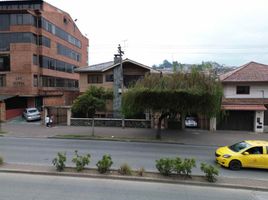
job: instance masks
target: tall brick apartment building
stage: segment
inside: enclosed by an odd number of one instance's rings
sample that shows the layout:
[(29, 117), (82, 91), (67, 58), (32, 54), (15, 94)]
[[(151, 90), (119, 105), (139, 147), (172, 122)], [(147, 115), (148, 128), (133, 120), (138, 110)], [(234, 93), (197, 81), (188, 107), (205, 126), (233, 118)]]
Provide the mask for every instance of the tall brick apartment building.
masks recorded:
[(74, 73), (74, 69), (79, 67), (88, 65), (88, 57), (87, 52), (88, 44), (88, 40), (79, 30), (69, 14), (41, 0), (33, 0), (29, 1), (0, 1), (0, 87), (1, 119), (7, 119), (21, 114), (22, 110), (27, 107), (38, 107), (54, 105), (70, 105), (79, 92), (78, 85), (79, 75)]

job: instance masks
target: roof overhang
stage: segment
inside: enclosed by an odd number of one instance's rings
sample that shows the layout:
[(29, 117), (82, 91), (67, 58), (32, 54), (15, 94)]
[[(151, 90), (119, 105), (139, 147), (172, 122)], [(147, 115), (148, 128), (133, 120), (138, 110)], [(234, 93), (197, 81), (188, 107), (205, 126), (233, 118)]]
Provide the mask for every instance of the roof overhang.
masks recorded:
[(12, 98), (18, 96), (16, 95), (0, 95), (0, 101), (4, 101), (4, 100)]
[(240, 111), (238, 110), (245, 111), (262, 111), (267, 110), (265, 106), (263, 105), (222, 105), (221, 108), (223, 110), (233, 110)]

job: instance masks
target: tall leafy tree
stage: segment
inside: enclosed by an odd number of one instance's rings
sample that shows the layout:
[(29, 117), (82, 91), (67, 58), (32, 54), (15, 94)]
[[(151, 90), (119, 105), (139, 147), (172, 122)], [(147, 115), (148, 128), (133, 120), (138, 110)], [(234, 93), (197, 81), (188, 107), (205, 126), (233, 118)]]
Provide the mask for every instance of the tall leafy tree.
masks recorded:
[(186, 73), (175, 73), (172, 75), (164, 76), (156, 74), (148, 75), (144, 79), (137, 82), (135, 86), (130, 89), (124, 94), (123, 99), (122, 110), (126, 116), (135, 114), (137, 112), (141, 112), (147, 110), (149, 110), (154, 113), (159, 113), (158, 120), (156, 138), (161, 138), (161, 123), (163, 119), (172, 113), (179, 113), (183, 116), (187, 113), (199, 113), (208, 116), (214, 116), (219, 112), (221, 103), (222, 89), (220, 83), (214, 78), (210, 76), (207, 76), (193, 69), (192, 73), (184, 74)]
[(113, 92), (109, 90), (107, 90), (102, 87), (90, 86), (87, 91), (78, 97), (74, 102), (71, 109), (74, 114), (74, 115), (78, 115), (84, 117), (88, 117), (86, 118), (92, 117), (95, 115), (96, 111), (101, 111), (105, 110), (106, 102), (108, 100), (113, 98)]

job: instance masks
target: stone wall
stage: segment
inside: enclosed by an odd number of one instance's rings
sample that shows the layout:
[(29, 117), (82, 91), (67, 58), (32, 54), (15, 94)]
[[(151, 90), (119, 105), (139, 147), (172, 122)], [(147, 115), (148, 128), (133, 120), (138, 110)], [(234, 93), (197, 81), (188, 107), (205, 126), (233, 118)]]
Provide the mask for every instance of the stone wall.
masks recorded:
[[(97, 127), (122, 127), (123, 125), (124, 124), (126, 128), (151, 128), (151, 122), (150, 120), (138, 119), (127, 119), (121, 120), (123, 119), (105, 118), (95, 118), (94, 121), (94, 125)], [(92, 126), (92, 118), (71, 118), (71, 126)]]

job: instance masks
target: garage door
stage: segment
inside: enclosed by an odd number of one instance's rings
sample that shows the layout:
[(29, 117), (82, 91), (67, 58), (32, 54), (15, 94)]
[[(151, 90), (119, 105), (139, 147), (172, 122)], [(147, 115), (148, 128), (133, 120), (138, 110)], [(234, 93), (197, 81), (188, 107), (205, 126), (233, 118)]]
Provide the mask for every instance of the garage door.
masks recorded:
[(254, 111), (226, 111), (226, 115), (220, 119), (218, 120), (217, 127), (218, 130), (234, 130), (253, 131), (254, 129)]

